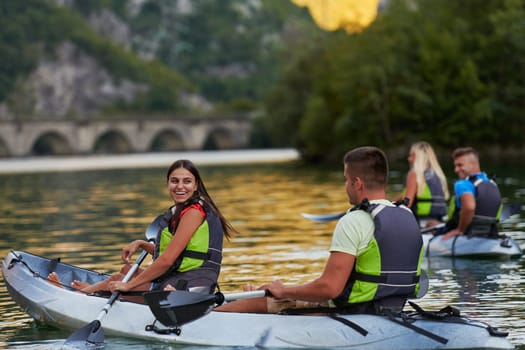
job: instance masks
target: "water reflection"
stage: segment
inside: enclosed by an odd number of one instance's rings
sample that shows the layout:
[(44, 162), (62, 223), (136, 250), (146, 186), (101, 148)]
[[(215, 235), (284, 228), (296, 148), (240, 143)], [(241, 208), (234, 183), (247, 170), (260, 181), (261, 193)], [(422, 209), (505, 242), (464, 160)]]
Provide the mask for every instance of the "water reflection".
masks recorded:
[(424, 259), (424, 267), (428, 272), (430, 279), (430, 286), (429, 293), (421, 301), (421, 305), (453, 305), (459, 308), (463, 314), (494, 325), (509, 331), (514, 344), (525, 344), (525, 336), (523, 332), (525, 309), (522, 299), (525, 282), (523, 277), (524, 271), (523, 259), (511, 260), (480, 260), (436, 257)]
[[(19, 249), (50, 257), (61, 257), (63, 261), (104, 272), (114, 272), (120, 265), (120, 248), (129, 241), (141, 237), (151, 220), (171, 204), (165, 185), (165, 168), (153, 168), (30, 174), (0, 175), (0, 255), (4, 257), (9, 249)], [(237, 291), (246, 283), (261, 284), (280, 277), (285, 283), (306, 282), (319, 275), (325, 263), (334, 223), (316, 223), (300, 217), (300, 212), (327, 213), (345, 211), (348, 205), (344, 191), (341, 170), (312, 169), (280, 164), (251, 166), (199, 166), (208, 190), (225, 215), (240, 233), (225, 245), (224, 263), (220, 281), (223, 292)], [(511, 332), (510, 339), (515, 344), (525, 344), (525, 307), (522, 301), (525, 271), (522, 259), (510, 261), (479, 261), (442, 259), (425, 260), (431, 280), (430, 292), (416, 303), (426, 308), (436, 309), (449, 304), (460, 307), (464, 314), (474, 316)], [(70, 332), (39, 327), (13, 303), (4, 286), (0, 281), (0, 347), (26, 348), (52, 345), (68, 336)], [(500, 179), (510, 179), (503, 189), (506, 201), (519, 201), (525, 190), (523, 182), (500, 172)], [(146, 344), (127, 339), (110, 339), (112, 348), (160, 349), (168, 347), (163, 344)], [(519, 218), (508, 224), (507, 229), (516, 231), (510, 235), (524, 246), (523, 220)], [(393, 172), (391, 191), (403, 181), (402, 172)]]

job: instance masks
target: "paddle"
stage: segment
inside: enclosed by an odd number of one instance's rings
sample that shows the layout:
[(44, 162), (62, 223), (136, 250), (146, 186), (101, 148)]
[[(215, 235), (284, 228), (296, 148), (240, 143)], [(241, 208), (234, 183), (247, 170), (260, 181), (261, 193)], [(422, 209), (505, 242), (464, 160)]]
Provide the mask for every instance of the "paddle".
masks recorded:
[[(339, 212), (341, 213), (317, 214), (301, 213), (302, 216), (307, 219), (318, 222), (325, 222), (334, 221), (339, 219), (348, 212)], [(521, 212), (521, 204), (517, 203), (504, 203), (503, 206), (500, 218), (500, 221), (504, 221), (512, 216)]]
[[(213, 310), (216, 305), (220, 305), (225, 301), (230, 301), (244, 299), (265, 297), (272, 295), (266, 290), (260, 290), (227, 294), (223, 294), (220, 292), (213, 294), (205, 294), (188, 291), (170, 291), (158, 290), (145, 293), (144, 297), (156, 319), (164, 325), (168, 327), (179, 327), (183, 325), (206, 315)], [(420, 299), (427, 293), (429, 285), (429, 280), (425, 270), (421, 270), (420, 283), (419, 292), (415, 298)]]
[(334, 221), (339, 219), (347, 213), (348, 212), (341, 212), (341, 213), (321, 214), (317, 214), (301, 213), (302, 216), (307, 219), (318, 222), (325, 222)]
[(159, 290), (145, 293), (144, 297), (156, 319), (166, 326), (171, 327), (177, 327), (204, 316), (213, 310), (216, 305), (220, 305), (225, 301), (229, 301), (269, 296), (268, 290), (260, 290), (227, 294), (223, 294), (220, 292), (213, 294), (206, 294), (187, 291), (163, 291)]
[[(104, 342), (104, 332), (101, 326), (101, 322), (104, 317), (109, 311), (111, 307), (120, 295), (120, 291), (115, 291), (111, 296), (95, 320), (71, 334), (66, 340), (64, 345), (70, 346), (76, 348), (89, 348), (100, 347)], [(148, 241), (154, 241), (159, 230), (159, 226), (162, 215), (159, 215), (147, 228), (145, 234)], [(146, 251), (142, 251), (141, 255), (137, 259), (123, 279), (122, 281), (125, 282), (129, 281), (140, 265), (148, 254)]]
[(426, 228), (420, 230), (420, 231), (422, 234), (430, 232), (445, 227), (446, 224), (445, 223), (441, 223), (430, 227), (426, 227)]

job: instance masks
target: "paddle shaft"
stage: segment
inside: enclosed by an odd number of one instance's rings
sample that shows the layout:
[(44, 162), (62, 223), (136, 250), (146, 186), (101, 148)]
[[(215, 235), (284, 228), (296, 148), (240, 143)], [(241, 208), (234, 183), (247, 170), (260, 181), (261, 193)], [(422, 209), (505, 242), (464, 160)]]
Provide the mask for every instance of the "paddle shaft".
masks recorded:
[[(342, 212), (340, 213), (318, 214), (300, 213), (303, 217), (312, 221), (321, 222), (325, 222), (334, 221), (339, 219), (348, 212)], [(521, 210), (521, 206), (517, 203), (503, 203), (503, 208), (501, 213), (500, 222), (502, 222), (508, 219), (512, 216), (519, 213)]]
[(429, 227), (423, 229), (422, 228), (420, 232), (423, 234), (424, 233), (431, 232), (431, 231), (445, 227), (446, 224), (445, 223), (442, 223)]
[[(122, 280), (122, 282), (128, 282), (137, 270), (139, 266), (144, 260), (147, 256), (148, 252), (144, 250), (129, 270)], [(112, 305), (118, 298), (121, 292), (117, 290), (117, 291), (113, 292), (111, 296), (105, 306), (101, 311), (96, 319), (96, 320), (101, 321), (103, 317), (107, 314)]]
[(242, 292), (226, 294), (223, 295), (225, 301), (231, 301), (243, 299), (256, 298), (260, 297), (269, 296), (269, 292), (266, 290), (255, 290), (257, 291)]

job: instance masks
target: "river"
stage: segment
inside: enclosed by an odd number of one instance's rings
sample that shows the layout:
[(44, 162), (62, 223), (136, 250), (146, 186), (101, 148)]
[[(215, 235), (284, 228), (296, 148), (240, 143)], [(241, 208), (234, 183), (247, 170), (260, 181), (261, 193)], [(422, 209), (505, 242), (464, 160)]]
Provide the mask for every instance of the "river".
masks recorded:
[[(165, 171), (172, 161), (180, 157), (192, 158), (199, 167), (208, 190), (224, 214), (240, 233), (226, 244), (220, 283), (223, 292), (239, 291), (245, 283), (259, 284), (278, 278), (287, 283), (301, 283), (315, 278), (322, 271), (335, 222), (317, 223), (302, 218), (300, 212), (321, 213), (339, 212), (347, 209), (347, 200), (343, 186), (342, 170), (303, 166), (294, 161), (296, 154), (288, 149), (271, 156), (264, 152), (242, 152), (228, 161), (228, 153), (172, 154), (114, 157), (110, 163), (107, 158), (83, 159), (45, 158), (31, 164), (21, 159), (16, 167), (13, 162), (0, 161), (0, 224), (0, 253), (2, 257), (11, 249), (26, 250), (43, 256), (61, 257), (62, 261), (105, 272), (113, 272), (119, 267), (120, 248), (130, 240), (142, 237), (150, 220), (171, 204), (165, 186)], [(417, 302), (423, 308), (436, 309), (449, 304), (459, 308), (463, 314), (484, 321), (509, 332), (509, 339), (519, 349), (525, 350), (525, 304), (523, 300), (525, 281), (524, 258), (509, 260), (440, 259), (424, 260), (430, 279), (429, 293)], [(0, 348), (27, 349), (59, 347), (71, 332), (38, 325), (12, 301), (0, 276)], [(486, 167), (497, 174), (505, 200), (525, 204), (525, 174), (518, 162), (499, 162)], [(138, 349), (169, 349), (167, 344), (154, 344), (123, 338), (106, 337), (107, 348)], [(402, 186), (406, 164), (392, 165), (389, 193), (392, 198)], [(524, 219), (518, 218), (507, 223), (506, 228), (521, 245), (525, 246)], [(451, 182), (454, 174), (447, 173)]]

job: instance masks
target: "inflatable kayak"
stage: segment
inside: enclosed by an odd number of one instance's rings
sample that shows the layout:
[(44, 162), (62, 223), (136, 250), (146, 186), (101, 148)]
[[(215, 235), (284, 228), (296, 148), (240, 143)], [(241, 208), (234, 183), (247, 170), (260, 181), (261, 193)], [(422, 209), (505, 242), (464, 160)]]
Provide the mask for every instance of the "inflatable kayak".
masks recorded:
[[(499, 237), (494, 238), (482, 237), (457, 236), (448, 240), (443, 241), (440, 236), (434, 236), (429, 232), (444, 227), (444, 222), (432, 227), (426, 228), (426, 222), (420, 222), (425, 249), (425, 256), (476, 257), (486, 258), (517, 257), (522, 256), (522, 251), (520, 247), (510, 236), (521, 236), (524, 232), (500, 232)], [(328, 222), (340, 219), (346, 212), (319, 214), (300, 213), (305, 218), (317, 222)], [(500, 220), (502, 224), (507, 223), (521, 211), (521, 205), (515, 203), (504, 205)]]
[(513, 232), (503, 232), (499, 237), (493, 238), (484, 237), (456, 236), (444, 241), (441, 236), (435, 236), (430, 233), (423, 233), (423, 238), (425, 253), (426, 257), (440, 256), (459, 257), (479, 257), (483, 258), (518, 257), (522, 255), (522, 251), (518, 243), (509, 236)]
[[(285, 315), (217, 312), (212, 310), (220, 294), (213, 295), (179, 291), (169, 292), (162, 291), (146, 293), (146, 299), (150, 305), (120, 300), (116, 300), (101, 322), (105, 335), (122, 336), (178, 344), (210, 345), (215, 346), (239, 346), (279, 348), (408, 349), (513, 349), (504, 332), (484, 323), (461, 316), (457, 309), (447, 308), (434, 312), (424, 311), (415, 304), (411, 304), (413, 310), (382, 315), (348, 314)], [(107, 304), (106, 298), (73, 291), (66, 287), (72, 280), (77, 279), (93, 283), (105, 279), (107, 275), (70, 265), (55, 259), (50, 259), (19, 251), (12, 251), (2, 260), (2, 271), (5, 283), (11, 296), (21, 308), (39, 322), (62, 328), (76, 329), (82, 328), (91, 322)], [(57, 273), (64, 285), (60, 286), (49, 282), (45, 277), (52, 271)], [(222, 295), (225, 300), (235, 300), (232, 296)]]

